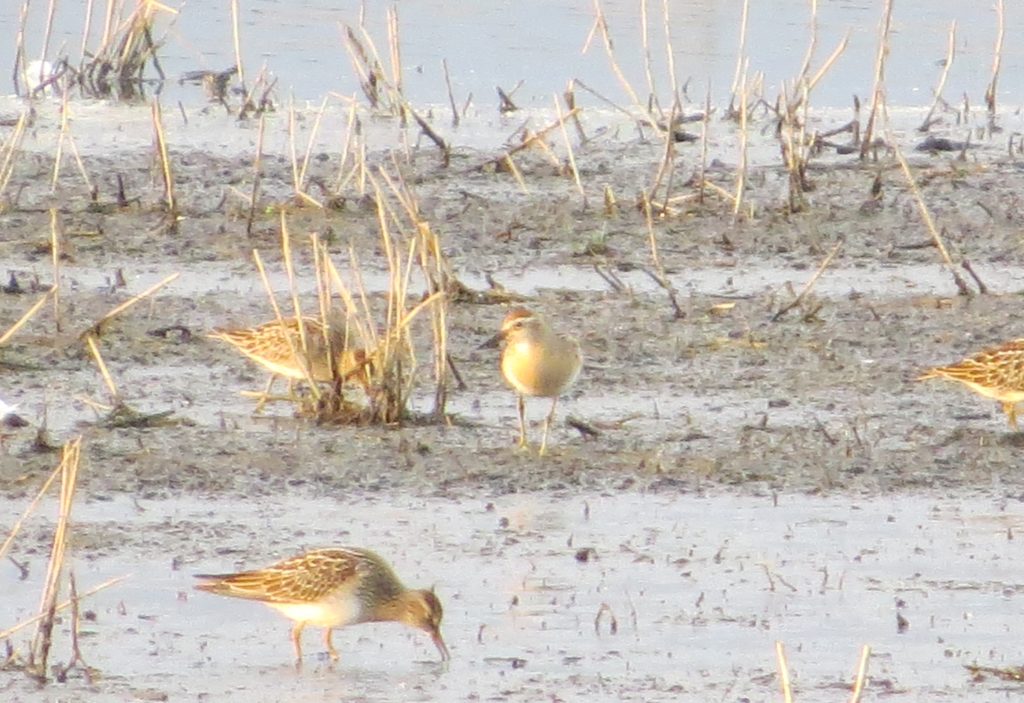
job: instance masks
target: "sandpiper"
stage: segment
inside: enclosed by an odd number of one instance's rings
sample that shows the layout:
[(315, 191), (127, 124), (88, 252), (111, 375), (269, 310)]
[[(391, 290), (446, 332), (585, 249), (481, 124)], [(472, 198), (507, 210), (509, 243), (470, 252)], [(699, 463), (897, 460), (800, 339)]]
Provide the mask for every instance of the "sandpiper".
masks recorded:
[(345, 381), (354, 380), (369, 389), (370, 362), (365, 350), (351, 347), (344, 321), (331, 319), (326, 326), (319, 318), (302, 317), (301, 330), (298, 317), (291, 317), (270, 321), (255, 327), (234, 329), (215, 329), (207, 336), (229, 343), (245, 356), (276, 375), (283, 376), (291, 380), (304, 380), (308, 377), (317, 382), (330, 382), (340, 379)]
[(545, 421), (543, 439), (539, 450), (541, 455), (545, 453), (550, 426), (554, 416), (559, 396), (575, 382), (583, 364), (578, 342), (573, 338), (562, 335), (550, 327), (543, 317), (523, 307), (516, 307), (507, 314), (498, 333), (482, 346), (495, 348), (504, 342), (500, 363), (501, 373), (517, 394), (517, 406), (520, 428), (519, 446), (526, 446), (525, 396), (547, 397), (552, 399), (552, 405)]
[(999, 401), (1012, 429), (1017, 430), (1016, 405), (1024, 400), (1024, 339), (1017, 339), (979, 352), (955, 364), (933, 368), (919, 376), (917, 380), (923, 380), (940, 377), (959, 381), (977, 393)]
[(408, 589), (401, 583), (391, 568), (380, 556), (369, 550), (349, 546), (314, 550), (258, 570), (227, 574), (201, 574), (195, 576), (204, 581), (195, 588), (212, 593), (257, 601), (276, 609), (295, 622), (291, 634), (298, 667), (302, 664), (301, 633), (306, 625), (325, 628), (324, 641), (331, 660), (337, 660), (339, 656), (331, 641), (333, 628), (368, 622), (394, 621), (428, 632), (440, 653), (442, 662), (450, 657), (440, 631), (443, 614), (442, 605), (433, 591)]

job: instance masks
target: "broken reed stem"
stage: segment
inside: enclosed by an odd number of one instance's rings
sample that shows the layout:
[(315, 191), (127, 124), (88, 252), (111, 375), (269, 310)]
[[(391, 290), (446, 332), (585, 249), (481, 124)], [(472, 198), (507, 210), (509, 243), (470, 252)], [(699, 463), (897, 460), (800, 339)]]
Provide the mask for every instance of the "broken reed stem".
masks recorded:
[(152, 119), (154, 130), (155, 146), (164, 184), (164, 193), (168, 216), (168, 226), (171, 231), (176, 231), (177, 227), (178, 215), (172, 172), (162, 121), (162, 113), (159, 100), (155, 98), (152, 102)]
[(452, 127), (458, 127), (460, 123), (460, 116), (455, 102), (451, 80), (448, 64), (446, 59), (442, 59), (442, 66), (448, 97), (452, 112)]
[(81, 435), (64, 445), (60, 467), (61, 483), (58, 521), (55, 528), (49, 563), (38, 613), (41, 617), (31, 648), (28, 667), (39, 679), (45, 680), (47, 669), (47, 661), (52, 641), (52, 634), (59, 590), (59, 586), (66, 553), (71, 512), (77, 480), (80, 456)]
[(51, 258), (53, 283), (51, 290), (53, 294), (53, 308), (55, 332), (60, 334), (61, 328), (60, 301), (60, 268), (61, 252), (59, 231), (60, 227), (59, 213), (54, 207), (49, 210), (50, 218)]
[(646, 225), (648, 232), (649, 244), (654, 272), (651, 276), (660, 287), (666, 291), (676, 319), (683, 319), (685, 314), (678, 302), (676, 289), (667, 276), (661, 260), (654, 223), (653, 210), (651, 200), (644, 194), (642, 204)]
[[(607, 21), (599, 0), (594, 0), (595, 16), (595, 29), (600, 31), (607, 56), (612, 70), (621, 86), (629, 96), (634, 105), (643, 106), (637, 94), (625, 76), (619, 65), (615, 55), (613, 43), (609, 31)], [(591, 30), (591, 37), (595, 30)], [(586, 51), (586, 45), (583, 50)]]
[(707, 181), (706, 174), (707, 170), (709, 147), (709, 130), (711, 106), (710, 84), (706, 91), (705, 108), (703, 118), (701, 121), (702, 128), (701, 139), (701, 157), (699, 169), (698, 194), (697, 200), (700, 204), (704, 204), (704, 198)]
[(567, 152), (567, 157), (573, 179), (577, 189), (583, 201), (582, 206), (585, 211), (588, 207), (588, 199), (584, 188), (582, 185), (573, 150), (564, 119), (560, 101), (556, 94), (554, 101), (562, 136)]
[[(7, 629), (0, 632), (0, 640), (4, 640), (15, 634), (21, 630), (37, 622), (43, 618), (46, 614), (38, 614)], [(78, 599), (80, 601), (96, 593), (126, 580), (130, 576), (126, 575), (110, 579), (94, 587), (83, 593), (79, 594)], [(54, 610), (55, 613), (60, 612), (70, 607), (72, 603), (71, 599), (67, 599), (57, 604)]]
[(142, 300), (148, 297), (164, 286), (177, 279), (181, 273), (173, 273), (164, 279), (126, 301), (118, 305), (107, 313), (88, 328), (79, 337), (83, 339), (89, 335), (100, 336), (103, 324), (135, 305)]
[(397, 5), (392, 5), (387, 9), (386, 14), (392, 73), (391, 83), (395, 91), (399, 96), (403, 95), (399, 26)]
[(293, 103), (289, 105), (289, 138), (293, 175), (293, 184), (296, 197), (306, 201), (315, 206), (322, 209), (323, 205), (307, 193), (305, 187), (309, 163), (312, 157), (312, 153), (329, 97), (325, 96), (318, 111), (308, 138), (301, 167), (298, 166), (295, 147), (296, 133), (295, 112)]
[(230, 8), (231, 12), (233, 42), (235, 57), (235, 65), (237, 70), (239, 83), (245, 93), (245, 77), (240, 46), (239, 11), (238, 0), (231, 0)]
[(784, 649), (784, 645), (781, 641), (777, 641), (775, 647), (780, 679), (780, 683), (783, 696), (784, 703), (792, 703), (792, 690), (787, 660)]
[(20, 147), (28, 125), (32, 108), (28, 106), (23, 110), (13, 130), (4, 143), (0, 147), (0, 214), (6, 210), (3, 200), (3, 196), (6, 191), (14, 172), (15, 162), (15, 156), (22, 154)]
[(849, 703), (859, 703), (863, 690), (866, 679), (867, 671), (871, 650), (869, 645), (864, 645), (862, 648), (853, 689)]
[(811, 291), (816, 283), (823, 274), (841, 248), (844, 241), (840, 240), (833, 248), (819, 266), (817, 270), (807, 282), (803, 288), (793, 301), (781, 308), (772, 318), (772, 322), (776, 322), (789, 311), (798, 306)]
[(730, 115), (735, 113), (734, 107), (737, 93), (740, 89), (741, 76), (745, 83), (745, 71), (744, 66), (746, 62), (745, 50), (747, 38), (747, 33), (749, 10), (749, 0), (744, 0), (742, 10), (735, 71), (731, 89), (731, 95), (729, 111)]
[(891, 27), (893, 7), (893, 0), (885, 0), (883, 15), (876, 57), (874, 83), (871, 104), (860, 150), (860, 158), (865, 159), (872, 145), (874, 129), (878, 110), (884, 101), (884, 87), (886, 59), (889, 53), (889, 40)]
[(262, 173), (261, 166), (263, 151), (263, 145), (265, 130), (265, 112), (260, 112), (259, 123), (257, 135), (256, 153), (253, 166), (254, 174), (251, 194), (249, 212), (247, 220), (246, 231), (248, 237), (252, 236), (257, 207), (259, 200), (259, 195)]
[(114, 404), (118, 402), (120, 397), (115, 383), (100, 353), (94, 334), (90, 333), (85, 336), (86, 344), (95, 361)]
[[(55, 294), (56, 287), (54, 286), (42, 296), (9, 328), (0, 336), (0, 348), (43, 307), (46, 303), (50, 296)], [(0, 552), (1, 557), (3, 552)]]
[(745, 64), (741, 79), (739, 127), (740, 134), (739, 155), (739, 164), (737, 170), (736, 189), (733, 207), (733, 215), (734, 221), (739, 217), (743, 202), (743, 196), (748, 165), (747, 161), (748, 137), (747, 80), (747, 69)]
[(895, 140), (892, 140), (892, 148), (916, 202), (922, 218), (942, 259), (943, 263), (951, 274), (961, 296), (970, 296), (971, 292), (966, 283), (957, 270), (944, 244), (943, 240), (919, 189), (909, 165), (898, 146)]
[[(662, 0), (663, 19), (664, 19), (663, 29), (665, 37), (666, 47), (666, 58), (668, 66), (669, 76), (671, 82), (673, 101), (678, 102), (680, 97), (675, 64), (675, 54), (671, 31), (671, 19), (669, 11), (669, 0)], [(670, 134), (674, 129), (674, 125), (668, 125)]]
[(1004, 0), (996, 0), (995, 8), (997, 17), (997, 37), (994, 51), (991, 80), (985, 91), (985, 98), (988, 111), (990, 128), (994, 128), (997, 105), (996, 95), (1005, 33)]
[(640, 19), (642, 49), (643, 55), (645, 76), (647, 81), (648, 89), (648, 99), (652, 100), (656, 99), (657, 93), (653, 72), (652, 58), (650, 50), (647, 0), (641, 0), (640, 5), (641, 21)]
[[(18, 519), (13, 526), (4, 542), (0, 547), (0, 561), (6, 556), (24, 522), (34, 511), (51, 486), (54, 481), (61, 472), (61, 468), (58, 464), (51, 472), (35, 496)], [(4, 639), (1, 635), (0, 639)]]
[(918, 129), (921, 132), (927, 132), (930, 128), (933, 117), (942, 99), (942, 94), (944, 90), (951, 67), (954, 61), (955, 55), (956, 28), (957, 24), (955, 19), (951, 24), (948, 36), (947, 52), (942, 72), (940, 78), (934, 91), (933, 101), (929, 111)]
[[(646, 194), (646, 199), (652, 201), (657, 198), (657, 193), (665, 176), (673, 171), (675, 153), (673, 128), (671, 128), (662, 134), (664, 141), (663, 155), (653, 183)], [(668, 125), (674, 125), (677, 115), (678, 103), (674, 100), (668, 119)], [(663, 201), (662, 210), (666, 207), (670, 197), (669, 190), (667, 186)]]

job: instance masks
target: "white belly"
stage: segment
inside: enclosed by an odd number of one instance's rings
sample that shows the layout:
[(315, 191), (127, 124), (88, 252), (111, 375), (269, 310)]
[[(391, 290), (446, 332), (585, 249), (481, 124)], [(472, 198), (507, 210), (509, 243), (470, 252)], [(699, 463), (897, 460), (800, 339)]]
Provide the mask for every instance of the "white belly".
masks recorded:
[(359, 599), (353, 594), (346, 595), (315, 603), (266, 603), (292, 620), (315, 626), (332, 628), (344, 626), (362, 621), (363, 611)]

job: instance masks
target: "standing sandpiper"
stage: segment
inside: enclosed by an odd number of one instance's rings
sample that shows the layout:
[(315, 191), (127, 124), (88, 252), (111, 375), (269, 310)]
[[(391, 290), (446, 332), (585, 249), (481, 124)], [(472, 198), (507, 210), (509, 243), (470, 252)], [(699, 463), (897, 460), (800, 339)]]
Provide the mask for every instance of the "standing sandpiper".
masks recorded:
[(503, 376), (517, 393), (517, 406), (520, 428), (519, 446), (527, 446), (525, 411), (525, 396), (552, 398), (551, 409), (545, 421), (543, 437), (539, 452), (545, 454), (550, 425), (554, 417), (559, 396), (575, 382), (581, 369), (582, 359), (578, 342), (573, 338), (561, 335), (549, 326), (543, 317), (523, 307), (511, 309), (505, 318), (500, 331), (482, 346), (497, 347), (503, 342), (500, 365)]

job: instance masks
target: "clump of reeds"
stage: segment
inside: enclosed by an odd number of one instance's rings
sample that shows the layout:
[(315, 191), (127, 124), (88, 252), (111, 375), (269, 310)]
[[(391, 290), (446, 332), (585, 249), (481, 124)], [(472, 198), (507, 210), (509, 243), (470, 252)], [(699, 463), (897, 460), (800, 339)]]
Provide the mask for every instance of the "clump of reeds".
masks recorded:
[[(0, 550), (0, 558), (7, 556), (25, 522), (36, 510), (55, 482), (60, 479), (58, 515), (54, 530), (49, 559), (38, 611), (33, 617), (0, 631), (0, 640), (8, 640), (18, 632), (32, 625), (36, 625), (36, 630), (23, 661), (25, 671), (41, 682), (47, 681), (52, 671), (56, 680), (63, 681), (73, 669), (80, 669), (85, 679), (90, 680), (93, 670), (85, 663), (79, 644), (79, 604), (82, 599), (121, 581), (124, 577), (109, 580), (83, 593), (78, 593), (73, 571), (67, 564), (71, 529), (71, 516), (77, 484), (81, 453), (81, 436), (64, 445), (59, 464), (46, 479), (38, 492), (12, 527)], [(49, 666), (56, 636), (57, 615), (70, 607), (69, 635), (71, 651), (65, 664)], [(20, 660), (16, 650), (8, 644), (9, 660)], [(66, 582), (69, 596), (62, 601), (60, 594)], [(27, 573), (27, 566), (21, 568)]]
[(793, 213), (807, 208), (804, 193), (814, 188), (808, 179), (807, 172), (811, 158), (821, 150), (823, 143), (821, 135), (808, 132), (810, 97), (815, 87), (845, 50), (848, 43), (848, 36), (844, 37), (819, 69), (811, 73), (811, 63), (817, 44), (817, 2), (811, 1), (811, 35), (802, 65), (796, 79), (782, 90), (779, 96), (777, 108), (778, 116), (777, 130), (783, 161), (789, 176), (788, 209)]
[[(35, 64), (27, 60), (24, 45), (24, 30), (27, 20), (27, 0), (23, 6), (16, 50), (15, 87), (19, 94), (33, 95), (48, 89), (63, 92), (68, 88), (77, 88), (84, 96), (125, 100), (135, 100), (145, 96), (145, 86), (150, 80), (145, 74), (150, 67), (155, 73), (154, 81), (163, 81), (165, 77), (157, 52), (163, 41), (154, 37), (155, 18), (160, 11), (175, 14), (175, 10), (153, 0), (107, 0), (103, 15), (103, 30), (98, 45), (91, 48), (89, 42), (93, 12), (93, 2), (88, 3), (83, 30), (81, 59), (76, 66), (66, 56), (49, 63), (43, 60)], [(42, 54), (45, 60), (54, 21), (54, 3), (46, 22)]]
[[(325, 335), (324, 343), (332, 368), (333, 381), (322, 387), (302, 362), (308, 393), (290, 396), (298, 415), (333, 424), (394, 424), (409, 419), (409, 402), (415, 390), (422, 339), (413, 331), (413, 322), (421, 312), (430, 311), (430, 348), (436, 379), (433, 416), (443, 416), (447, 393), (447, 334), (443, 282), (447, 269), (437, 239), (426, 222), (418, 218), (418, 207), (403, 181), (392, 179), (380, 171), (369, 174), (370, 185), (376, 201), (382, 253), (387, 262), (389, 286), (383, 297), (366, 290), (360, 261), (354, 250), (349, 250), (348, 276), (343, 276), (316, 235), (311, 236), (317, 296), (313, 311), (303, 305), (298, 292), (291, 237), (284, 214), (281, 221), (281, 246), (283, 266), (290, 286), (287, 305), (278, 304), (258, 251), (254, 254), (278, 324), (286, 324), (286, 318), (314, 318)], [(288, 340), (293, 359), (306, 360), (321, 340), (311, 340), (301, 324), (297, 338)], [(420, 296), (409, 289), (416, 269), (428, 283), (428, 290)], [(361, 388), (361, 396), (349, 394), (355, 380)]]

